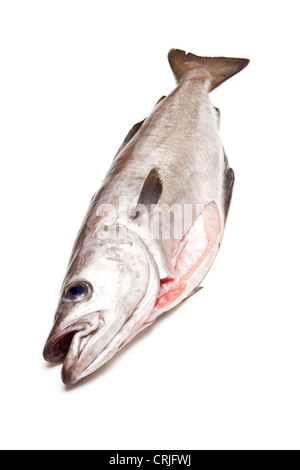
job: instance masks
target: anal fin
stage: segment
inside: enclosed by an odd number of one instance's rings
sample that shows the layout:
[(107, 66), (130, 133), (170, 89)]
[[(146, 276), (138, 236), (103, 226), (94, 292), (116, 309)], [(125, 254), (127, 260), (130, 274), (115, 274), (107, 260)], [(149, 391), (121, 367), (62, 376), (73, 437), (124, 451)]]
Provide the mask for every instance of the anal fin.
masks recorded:
[(225, 170), (224, 181), (224, 185), (223, 189), (224, 193), (224, 209), (225, 221), (226, 221), (228, 213), (230, 206), (232, 195), (234, 184), (235, 178), (234, 171), (230, 168), (228, 163), (228, 159), (225, 152), (224, 151)]

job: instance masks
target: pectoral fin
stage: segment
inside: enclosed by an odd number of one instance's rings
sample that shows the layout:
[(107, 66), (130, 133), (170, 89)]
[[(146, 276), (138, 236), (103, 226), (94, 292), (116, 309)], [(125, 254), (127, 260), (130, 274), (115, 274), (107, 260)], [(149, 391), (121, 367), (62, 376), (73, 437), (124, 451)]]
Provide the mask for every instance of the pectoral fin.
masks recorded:
[(145, 181), (143, 186), (138, 200), (138, 204), (149, 206), (153, 204), (157, 204), (161, 195), (163, 189), (162, 182), (157, 169), (153, 168), (149, 173)]
[(145, 208), (151, 208), (151, 205), (157, 204), (160, 198), (163, 188), (162, 182), (159, 174), (157, 169), (153, 168), (149, 173), (145, 180), (139, 196), (135, 210), (131, 217), (133, 220), (137, 219), (140, 215), (140, 211)]

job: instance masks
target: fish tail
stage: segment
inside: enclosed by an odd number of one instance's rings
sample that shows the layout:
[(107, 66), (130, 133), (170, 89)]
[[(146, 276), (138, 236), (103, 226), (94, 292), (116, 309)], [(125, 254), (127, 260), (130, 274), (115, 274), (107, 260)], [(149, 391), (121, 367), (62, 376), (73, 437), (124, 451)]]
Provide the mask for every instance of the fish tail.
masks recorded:
[(200, 71), (204, 79), (208, 79), (210, 83), (210, 91), (214, 89), (231, 77), (239, 72), (248, 65), (249, 59), (239, 58), (213, 57), (202, 57), (176, 49), (171, 49), (168, 56), (169, 62), (178, 84), (189, 74), (191, 77), (191, 71)]

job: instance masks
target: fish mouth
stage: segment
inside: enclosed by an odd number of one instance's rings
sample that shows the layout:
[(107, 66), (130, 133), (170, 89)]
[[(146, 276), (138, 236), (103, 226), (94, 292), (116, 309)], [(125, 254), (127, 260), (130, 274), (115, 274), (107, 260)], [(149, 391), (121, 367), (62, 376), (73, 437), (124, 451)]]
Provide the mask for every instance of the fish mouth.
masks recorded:
[(75, 322), (58, 333), (50, 336), (46, 343), (43, 353), (44, 359), (49, 362), (55, 364), (59, 364), (63, 363), (63, 368), (62, 377), (65, 384), (73, 383), (70, 372), (78, 362), (83, 351), (92, 337), (104, 326), (104, 322), (102, 312), (100, 311), (86, 315)]

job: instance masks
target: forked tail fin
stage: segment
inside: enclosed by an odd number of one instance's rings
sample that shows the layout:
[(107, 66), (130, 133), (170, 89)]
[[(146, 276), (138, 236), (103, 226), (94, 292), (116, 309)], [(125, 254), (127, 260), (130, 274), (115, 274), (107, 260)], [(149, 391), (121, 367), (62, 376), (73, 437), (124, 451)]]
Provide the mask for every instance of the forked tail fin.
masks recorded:
[(168, 56), (169, 62), (176, 79), (177, 83), (180, 83), (191, 71), (198, 70), (203, 72), (210, 81), (210, 91), (214, 89), (231, 77), (239, 72), (248, 65), (249, 61), (248, 59), (238, 58), (214, 57), (200, 57), (190, 53), (187, 53), (178, 49), (171, 49)]

